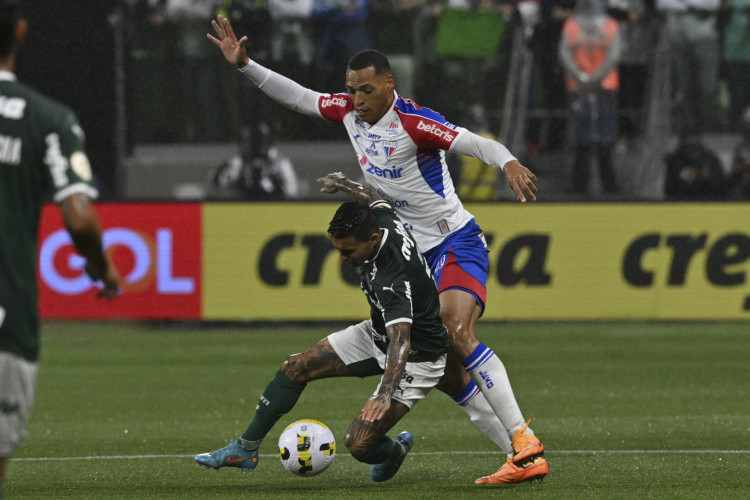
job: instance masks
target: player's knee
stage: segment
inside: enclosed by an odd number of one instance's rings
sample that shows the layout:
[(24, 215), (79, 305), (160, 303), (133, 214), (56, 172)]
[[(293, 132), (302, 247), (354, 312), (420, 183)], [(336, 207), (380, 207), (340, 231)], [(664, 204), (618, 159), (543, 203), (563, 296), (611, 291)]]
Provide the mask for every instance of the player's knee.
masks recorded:
[(448, 339), (452, 350), (462, 359), (466, 358), (472, 353), (479, 343), (475, 336), (473, 326), (459, 319), (447, 321), (443, 319), (445, 325), (448, 332)]
[(282, 364), (281, 370), (287, 377), (291, 381), (298, 384), (304, 384), (308, 382), (305, 377), (304, 372), (299, 354), (294, 354), (287, 357)]
[(360, 421), (355, 421), (349, 428), (345, 435), (345, 445), (354, 459), (360, 462), (372, 464), (372, 456), (379, 441), (372, 439), (372, 429)]

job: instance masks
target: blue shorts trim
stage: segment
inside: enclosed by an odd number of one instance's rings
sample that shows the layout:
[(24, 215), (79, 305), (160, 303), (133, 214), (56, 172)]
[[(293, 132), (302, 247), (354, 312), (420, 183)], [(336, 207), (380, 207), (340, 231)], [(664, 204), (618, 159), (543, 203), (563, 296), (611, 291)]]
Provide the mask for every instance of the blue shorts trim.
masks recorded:
[(489, 262), (489, 253), (481, 229), (472, 218), (464, 227), (448, 236), (437, 246), (425, 253), (426, 260), (431, 270), (439, 292), (453, 288), (458, 288), (474, 295), (480, 306), (484, 309), (486, 298), (486, 283), (488, 278)]

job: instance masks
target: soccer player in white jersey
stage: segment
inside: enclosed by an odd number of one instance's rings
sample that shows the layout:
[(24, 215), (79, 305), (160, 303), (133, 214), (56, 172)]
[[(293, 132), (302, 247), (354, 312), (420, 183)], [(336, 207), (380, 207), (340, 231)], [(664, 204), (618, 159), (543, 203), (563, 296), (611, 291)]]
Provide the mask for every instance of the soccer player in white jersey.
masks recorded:
[[(250, 60), (245, 47), (247, 37), (237, 38), (228, 20), (220, 16), (212, 24), (217, 36), (207, 35), (230, 63), (275, 101), (301, 113), (343, 123), (348, 133), (368, 186), (392, 203), (404, 224), (412, 233), (429, 264), (438, 287), (442, 319), (448, 330), (451, 349), (445, 375), (438, 388), (452, 397), (469, 415), (472, 421), (508, 454), (508, 460), (495, 474), (477, 479), (478, 484), (506, 484), (528, 480), (532, 468), (536, 479), (548, 472), (548, 464), (542, 456), (545, 447), (528, 427), (517, 404), (504, 366), (493, 350), (477, 340), (474, 331), (486, 303), (486, 281), (489, 264), (488, 253), (481, 229), (456, 195), (444, 160), (446, 150), (475, 157), (488, 164), (501, 169), (519, 201), (535, 200), (535, 175), (519, 163), (504, 146), (448, 122), (443, 116), (398, 95), (387, 58), (375, 50), (363, 50), (350, 60), (346, 73), (346, 93), (329, 95), (313, 91)], [(337, 188), (323, 187), (324, 192), (333, 192)]]

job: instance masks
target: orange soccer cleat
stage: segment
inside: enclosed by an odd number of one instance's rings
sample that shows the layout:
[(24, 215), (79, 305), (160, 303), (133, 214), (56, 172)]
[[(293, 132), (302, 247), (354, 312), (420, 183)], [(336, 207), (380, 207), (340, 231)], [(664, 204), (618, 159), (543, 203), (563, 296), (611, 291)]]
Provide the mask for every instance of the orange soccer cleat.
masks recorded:
[(522, 428), (513, 433), (511, 440), (514, 454), (513, 453), (512, 462), (517, 465), (523, 463), (530, 458), (539, 455), (543, 455), (544, 447), (540, 441), (536, 436), (529, 434), (525, 432), (533, 416), (524, 424)]
[(507, 461), (497, 472), (489, 476), (482, 477), (475, 480), (475, 484), (512, 484), (526, 482), (542, 481), (549, 471), (548, 463), (543, 457), (536, 457), (523, 466), (519, 466), (513, 463), (510, 457)]

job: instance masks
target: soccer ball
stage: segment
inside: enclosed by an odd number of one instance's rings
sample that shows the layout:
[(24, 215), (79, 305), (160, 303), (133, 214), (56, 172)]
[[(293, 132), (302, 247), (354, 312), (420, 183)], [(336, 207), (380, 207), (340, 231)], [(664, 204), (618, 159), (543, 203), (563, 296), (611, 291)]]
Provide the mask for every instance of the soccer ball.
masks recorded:
[(301, 476), (314, 476), (326, 470), (331, 464), (335, 456), (336, 445), (334, 435), (326, 425), (316, 420), (304, 419), (295, 422), (286, 427), (279, 439), (279, 456), (283, 465), (292, 473)]

